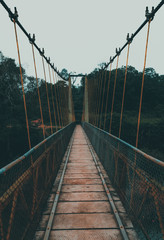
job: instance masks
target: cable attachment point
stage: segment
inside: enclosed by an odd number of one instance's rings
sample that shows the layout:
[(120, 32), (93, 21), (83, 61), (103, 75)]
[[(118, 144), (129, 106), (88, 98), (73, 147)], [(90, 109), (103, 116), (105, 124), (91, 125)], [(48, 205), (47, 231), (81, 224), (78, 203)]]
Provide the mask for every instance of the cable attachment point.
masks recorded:
[(40, 49), (40, 55), (43, 56), (44, 56), (45, 51), (43, 47), (41, 51)]
[(36, 38), (34, 33), (33, 36), (33, 42), (35, 42)]
[(34, 44), (35, 40), (35, 35), (34, 33), (32, 38), (30, 33), (29, 35), (29, 42), (32, 44)]
[(150, 13), (147, 5), (145, 12), (145, 18), (146, 16), (147, 20), (151, 20), (152, 21), (154, 17), (155, 13), (154, 12), (154, 7), (152, 7), (152, 11)]
[(152, 21), (154, 17), (155, 14), (154, 9), (154, 5), (152, 8), (151, 16), (152, 14), (151, 21)]
[(50, 57), (48, 58), (46, 58), (47, 63), (50, 64)]
[(18, 14), (17, 8), (15, 6), (14, 8), (14, 14), (15, 20), (17, 20), (19, 15)]
[(13, 21), (17, 22), (19, 14), (18, 16), (18, 12), (17, 9), (18, 8), (14, 7), (14, 13), (9, 14), (9, 16), (12, 22), (15, 22)]
[(133, 33), (130, 38), (129, 34), (128, 32), (127, 36), (126, 41), (127, 39), (128, 44), (131, 44), (133, 40)]
[(121, 52), (119, 47), (119, 51), (116, 47), (116, 55), (119, 56)]
[(110, 65), (113, 61), (112, 57), (111, 56), (110, 59)]

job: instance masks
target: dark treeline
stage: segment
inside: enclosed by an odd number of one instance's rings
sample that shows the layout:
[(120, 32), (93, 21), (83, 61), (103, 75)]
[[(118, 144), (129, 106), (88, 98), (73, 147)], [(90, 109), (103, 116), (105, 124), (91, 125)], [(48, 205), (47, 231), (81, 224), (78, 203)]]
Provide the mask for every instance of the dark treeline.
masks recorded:
[[(29, 150), (25, 117), (21, 83), (19, 67), (16, 65), (15, 60), (3, 56), (3, 55), (0, 51), (0, 156), (0, 167), (5, 165), (14, 160)], [(38, 126), (41, 125), (41, 118), (40, 111), (37, 88), (36, 79), (32, 77), (27, 76), (24, 69), (22, 67), (23, 74), (24, 86), (26, 98), (28, 119), (29, 121), (30, 135), (32, 147), (39, 143), (39, 142), (43, 140), (43, 134), (42, 128)], [(68, 98), (68, 84), (62, 81), (58, 81), (55, 87), (52, 84), (52, 90), (54, 98), (54, 102), (56, 117), (57, 125), (56, 127), (55, 120), (52, 102), (51, 85), (49, 82), (47, 85), (49, 94), (49, 98), (51, 113), (52, 122), (53, 128), (53, 132), (60, 127), (58, 123), (65, 125), (67, 124), (68, 107), (66, 110), (65, 103)], [(50, 135), (50, 121), (49, 114), (46, 91), (45, 81), (41, 79), (38, 79), (39, 85), (39, 89), (41, 98), (44, 124), (46, 125), (46, 137)], [(57, 109), (57, 101), (60, 102), (60, 106), (63, 111), (63, 116), (58, 118)], [(56, 86), (56, 95), (55, 94), (55, 88)], [(56, 99), (55, 97), (57, 95)]]
[[(19, 68), (13, 59), (5, 57), (0, 51), (0, 155), (0, 167), (4, 166), (29, 150), (26, 125), (21, 83)], [(158, 75), (153, 68), (146, 68), (145, 77), (141, 121), (139, 137), (139, 148), (149, 154), (162, 160), (164, 159), (164, 144), (163, 140), (164, 132), (164, 127), (163, 123), (164, 119), (164, 75)], [(137, 71), (134, 67), (130, 66), (128, 68), (123, 117), (121, 139), (135, 146), (139, 105), (140, 93), (142, 77), (142, 73)], [(43, 140), (43, 135), (41, 126), (41, 121), (36, 79), (27, 75), (24, 69), (22, 69), (24, 82), (31, 141), (32, 147)], [(92, 73), (88, 75), (89, 102), (90, 122), (95, 124), (97, 103), (99, 98), (101, 99), (100, 106), (102, 106), (102, 93), (101, 98), (99, 92), (101, 85), (98, 80), (101, 75), (102, 83), (104, 87), (105, 75), (100, 69), (96, 69)], [(58, 130), (60, 124), (67, 125), (68, 109), (66, 102), (68, 101), (68, 84), (60, 80), (58, 83), (52, 86), (53, 96), (55, 96), (55, 87), (57, 91), (57, 101), (54, 97), (54, 103)], [(123, 88), (125, 72), (125, 66), (118, 69), (112, 126), (112, 134), (118, 136)], [(107, 96), (107, 89), (109, 78), (109, 70), (106, 74), (106, 82), (103, 101), (103, 108), (99, 111), (98, 125), (107, 131), (109, 131), (110, 117), (113, 89), (115, 74), (115, 70), (112, 70), (110, 82), (109, 95), (107, 106), (106, 124), (104, 128), (104, 120)], [(84, 79), (82, 79), (80, 87), (72, 86), (73, 100), (76, 120), (80, 122), (82, 118), (84, 90)], [(43, 119), (46, 126), (46, 137), (50, 135), (50, 122), (45, 83), (43, 79), (38, 79), (43, 112)], [(51, 115), (53, 126), (53, 131), (56, 132), (56, 125), (53, 110), (51, 90), (51, 84), (47, 83), (48, 87)], [(61, 104), (63, 116), (58, 118), (57, 102)], [(61, 73), (65, 75), (70, 76), (65, 68)]]
[[(139, 149), (140, 149), (153, 156), (162, 160), (164, 160), (164, 143), (163, 139), (164, 133), (164, 124), (163, 126), (164, 118), (164, 75), (157, 74), (153, 68), (147, 68), (145, 72), (145, 77), (143, 97), (140, 129), (139, 136)], [(139, 104), (141, 91), (142, 73), (137, 71), (134, 67), (128, 65), (127, 79), (125, 97), (123, 117), (122, 126), (121, 138), (127, 142), (135, 146), (137, 127), (137, 123), (139, 108)], [(88, 75), (89, 106), (90, 118), (90, 122), (94, 123), (96, 115), (95, 110), (97, 106), (97, 99), (101, 99), (99, 107), (101, 108), (103, 98), (103, 105), (102, 110), (99, 111), (99, 117), (98, 123), (100, 127), (104, 129), (104, 121), (105, 111), (107, 96), (107, 92), (109, 77), (109, 71), (107, 71), (106, 76), (106, 82), (104, 94), (104, 99), (102, 96), (104, 91), (101, 91), (101, 97), (99, 93), (101, 86), (100, 82), (96, 79), (100, 79), (101, 75), (102, 86), (102, 90), (104, 88), (105, 74), (100, 70), (96, 69), (92, 73)], [(112, 129), (111, 133), (116, 136), (118, 136), (119, 132), (120, 117), (122, 100), (124, 80), (125, 76), (125, 67), (123, 67), (118, 69), (114, 104), (112, 125)], [(109, 95), (107, 105), (107, 110), (105, 130), (109, 132), (112, 99), (115, 75), (115, 70), (112, 70), (111, 75), (109, 91)], [(84, 78), (82, 82), (84, 85)]]

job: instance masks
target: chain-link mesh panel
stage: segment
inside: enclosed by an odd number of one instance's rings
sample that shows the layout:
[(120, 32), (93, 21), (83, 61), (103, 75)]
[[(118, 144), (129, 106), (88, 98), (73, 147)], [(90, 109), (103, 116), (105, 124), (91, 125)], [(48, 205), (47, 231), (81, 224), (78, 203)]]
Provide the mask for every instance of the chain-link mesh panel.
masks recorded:
[(72, 123), (56, 133), (51, 136), (28, 152), (23, 156), (0, 170), (0, 239), (7, 240), (32, 239), (31, 237), (35, 229), (37, 222), (37, 215), (39, 215), (41, 211), (46, 198), (59, 169), (62, 159), (66, 150), (75, 125), (76, 124)]
[(87, 123), (82, 123), (83, 127), (102, 163), (119, 195), (136, 228), (136, 230), (140, 239), (147, 239), (158, 240), (164, 238), (164, 168), (164, 163), (144, 153), (130, 145), (116, 137)]

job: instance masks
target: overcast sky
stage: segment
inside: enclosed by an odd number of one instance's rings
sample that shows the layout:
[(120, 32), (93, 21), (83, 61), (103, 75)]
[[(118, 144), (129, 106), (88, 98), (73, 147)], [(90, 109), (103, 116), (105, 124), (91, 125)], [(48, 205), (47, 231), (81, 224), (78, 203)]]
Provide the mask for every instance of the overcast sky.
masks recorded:
[[(44, 47), (46, 54), (60, 71), (65, 67), (69, 72), (84, 73), (89, 73), (96, 68), (99, 63), (109, 61), (110, 56), (115, 56), (115, 47), (122, 47), (125, 42), (127, 33), (133, 33), (145, 19), (145, 10), (146, 6), (152, 7), (157, 5), (160, 1), (156, 0), (46, 0), (6, 0), (7, 5), (13, 10), (14, 6), (17, 7), (20, 21), (28, 32), (36, 34), (36, 42), (40, 47)], [(163, 29), (164, 23), (164, 7), (162, 7), (155, 17), (151, 25), (148, 53), (147, 67), (153, 67), (159, 74), (164, 74), (164, 33)], [(13, 25), (6, 12), (0, 4), (0, 30), (1, 34), (0, 41), (0, 50), (6, 56), (11, 57), (17, 60), (17, 56)], [(131, 45), (129, 63), (141, 71), (143, 70), (144, 53), (147, 27), (145, 27), (135, 39)], [(34, 75), (31, 47), (28, 41), (20, 31), (18, 31), (19, 37), (21, 56), (23, 65), (29, 75)], [(39, 77), (43, 77), (40, 58), (37, 54), (37, 59), (38, 73)], [(126, 49), (120, 57), (119, 66), (125, 65), (126, 59)]]

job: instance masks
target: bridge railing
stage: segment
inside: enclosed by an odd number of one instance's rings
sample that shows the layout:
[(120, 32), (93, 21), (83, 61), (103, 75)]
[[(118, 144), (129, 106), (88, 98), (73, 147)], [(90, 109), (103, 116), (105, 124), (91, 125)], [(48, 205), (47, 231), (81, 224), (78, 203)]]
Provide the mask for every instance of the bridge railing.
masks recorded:
[(66, 150), (75, 125), (73, 122), (61, 130), (58, 131), (36, 146), (24, 155), (10, 164), (1, 169), (0, 170), (0, 240), (8, 240), (31, 239), (32, 233), (36, 226), (37, 219), (41, 211), (47, 195), (51, 188), (60, 166), (63, 157)]
[(119, 195), (136, 228), (141, 239), (145, 239), (144, 236), (148, 239), (163, 239), (164, 235), (164, 163), (148, 155), (118, 138), (88, 123), (84, 122), (82, 125), (105, 169), (114, 187), (116, 188)]

